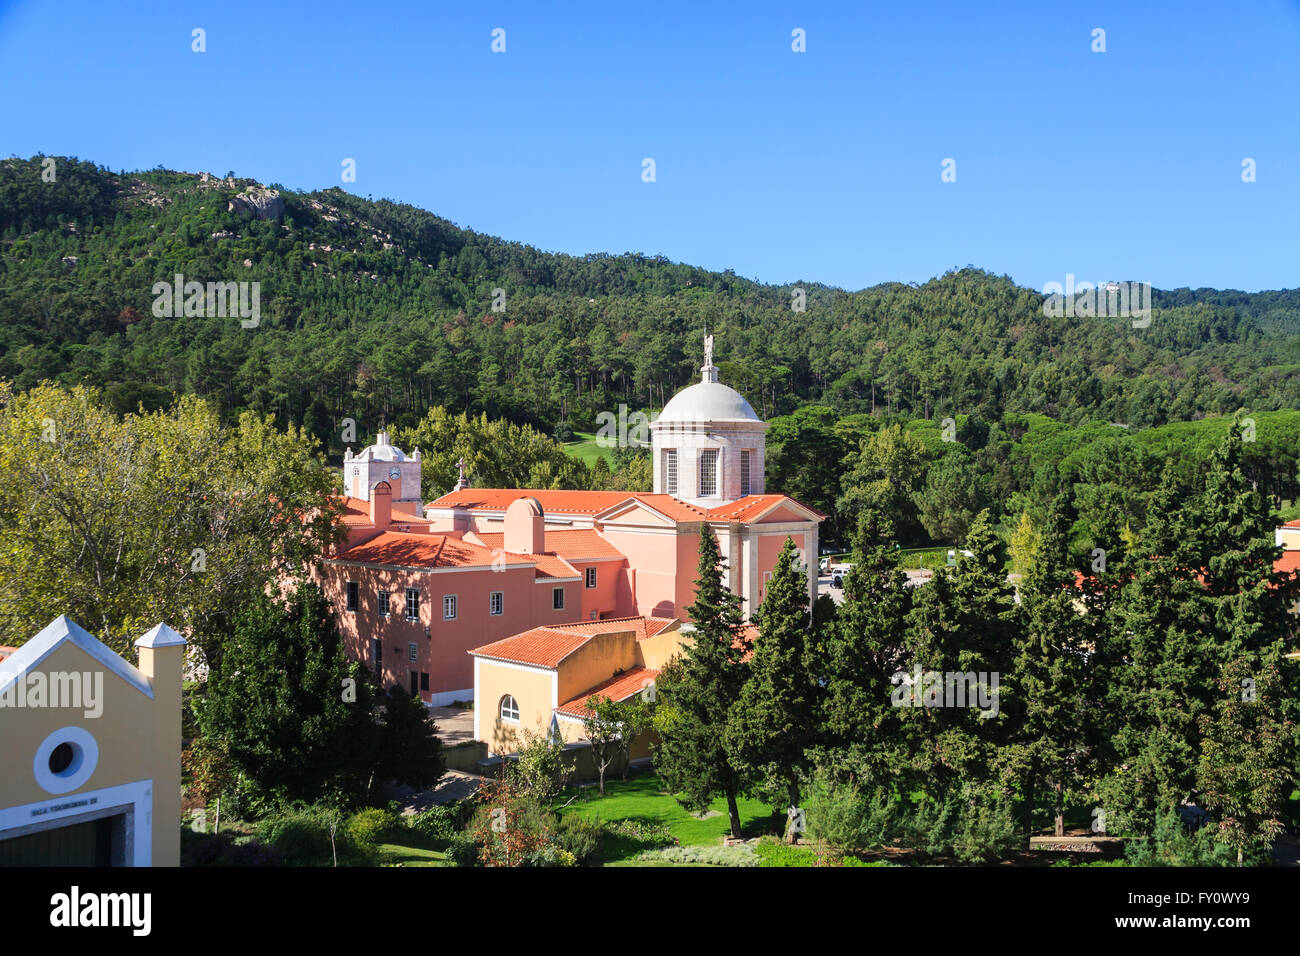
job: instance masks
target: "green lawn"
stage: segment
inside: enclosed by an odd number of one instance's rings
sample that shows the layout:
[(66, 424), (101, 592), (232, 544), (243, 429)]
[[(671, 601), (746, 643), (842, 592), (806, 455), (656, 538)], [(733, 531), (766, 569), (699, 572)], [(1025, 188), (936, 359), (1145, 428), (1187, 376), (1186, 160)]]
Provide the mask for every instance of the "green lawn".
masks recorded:
[(595, 433), (575, 431), (576, 441), (564, 443), (563, 448), (566, 453), (581, 460), (590, 467), (594, 465), (598, 458), (604, 458), (608, 464), (613, 465), (613, 453), (615, 449), (611, 447), (603, 447), (597, 443)]
[[(682, 846), (718, 846), (729, 831), (726, 803), (722, 798), (715, 800), (709, 809), (718, 814), (700, 820), (678, 804), (674, 797), (661, 791), (663, 786), (656, 774), (634, 776), (626, 782), (620, 780), (606, 781), (606, 796), (601, 797), (596, 788), (586, 788), (574, 803), (561, 810), (561, 814), (577, 814), (593, 821), (635, 820), (666, 826)], [(742, 825), (742, 834), (746, 838), (779, 832), (780, 819), (774, 818), (770, 807), (762, 802), (741, 797), (738, 802)], [(573, 793), (567, 793), (558, 803), (563, 804)]]
[(405, 845), (391, 844), (381, 844), (376, 847), (375, 863), (411, 867), (447, 866), (451, 865), (443, 852)]

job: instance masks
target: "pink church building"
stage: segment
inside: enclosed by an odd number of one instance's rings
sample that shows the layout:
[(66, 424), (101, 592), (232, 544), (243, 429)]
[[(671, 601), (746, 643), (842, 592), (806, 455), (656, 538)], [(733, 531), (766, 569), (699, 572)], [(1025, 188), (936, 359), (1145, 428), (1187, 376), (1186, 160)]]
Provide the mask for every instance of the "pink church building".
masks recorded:
[(408, 457), (381, 432), (375, 444), (345, 459), (347, 543), (322, 562), (321, 583), (338, 612), (350, 655), (374, 667), (385, 684), (400, 683), (433, 706), (474, 697), (474, 668), (470, 650), (537, 627), (642, 616), (690, 621), (686, 608), (693, 602), (701, 523), (718, 536), (728, 586), (740, 597), (747, 620), (762, 602), (768, 578), (787, 537), (792, 538), (807, 570), (810, 601), (816, 598), (819, 513), (784, 495), (764, 493), (764, 438), (767, 426), (738, 392), (719, 382), (707, 348), (701, 381), (678, 392), (650, 426), (654, 468), (653, 493), (471, 488), (463, 475), (454, 490), (421, 506), (419, 449)]

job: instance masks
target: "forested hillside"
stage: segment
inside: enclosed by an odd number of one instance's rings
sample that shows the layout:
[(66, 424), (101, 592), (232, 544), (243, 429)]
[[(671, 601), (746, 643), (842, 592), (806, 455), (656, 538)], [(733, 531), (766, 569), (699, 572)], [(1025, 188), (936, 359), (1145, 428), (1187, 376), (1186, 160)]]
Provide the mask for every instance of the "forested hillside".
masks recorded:
[[(561, 420), (589, 430), (603, 409), (657, 407), (696, 375), (704, 327), (715, 335), (722, 374), (768, 418), (817, 401), (844, 415), (875, 412), (922, 419), (967, 413), (994, 422), (1007, 413), (1039, 413), (1073, 424), (1099, 418), (1142, 427), (1247, 409), (1262, 411), (1300, 406), (1300, 292), (1157, 291), (1151, 327), (1135, 330), (1126, 318), (1045, 318), (1040, 293), (970, 266), (918, 286), (893, 283), (853, 292), (806, 283), (807, 311), (792, 309), (793, 287), (778, 287), (637, 254), (569, 257), (474, 233), (411, 206), (361, 199), (337, 189), (311, 193), (282, 190), (283, 218), (258, 220), (229, 206), (252, 181), (162, 170), (118, 175), (87, 162), (55, 157), (55, 182), (44, 182), (42, 159), (0, 161), (0, 376), (23, 390), (43, 380), (98, 385), (120, 410), (161, 406), (184, 392), (211, 397), (227, 420), (246, 408), (304, 425), (337, 451), (342, 418), (371, 431), (380, 418), (413, 426), (431, 404), (529, 423), (548, 431)], [(153, 285), (181, 273), (188, 282), (260, 282), (261, 323), (246, 329), (234, 318), (157, 318), (151, 312)], [(863, 250), (889, 240), (863, 231)], [(492, 310), (495, 288), (505, 289), (504, 311)]]

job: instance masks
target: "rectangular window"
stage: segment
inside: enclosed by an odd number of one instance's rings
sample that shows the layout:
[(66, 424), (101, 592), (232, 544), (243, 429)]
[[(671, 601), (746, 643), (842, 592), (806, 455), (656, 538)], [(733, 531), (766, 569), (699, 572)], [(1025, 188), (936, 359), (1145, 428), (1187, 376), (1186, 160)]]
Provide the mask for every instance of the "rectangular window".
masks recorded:
[(444, 620), (454, 620), (457, 615), (457, 599), (456, 595), (445, 595), (443, 599), (444, 605), (443, 613), (444, 615)]
[(665, 449), (663, 455), (663, 460), (662, 464), (664, 485), (667, 494), (674, 495), (678, 493), (677, 466), (677, 453), (675, 449)]
[(502, 591), (494, 591), (490, 593), (490, 615), (497, 616), (503, 614), (504, 594)]
[(429, 691), (429, 674), (426, 672), (420, 672), (420, 691)]
[(564, 609), (564, 590), (562, 587), (553, 588), (553, 610), (560, 610)]
[(350, 612), (357, 611), (359, 603), (359, 586), (357, 582), (349, 581), (346, 585), (346, 610)]
[(407, 588), (405, 592), (406, 600), (406, 616), (407, 620), (418, 620), (419, 616), (419, 591), (414, 588)]
[(741, 484), (740, 491), (742, 497), (751, 494), (751, 481), (750, 477), (751, 457), (751, 451), (747, 449), (742, 449), (740, 453), (740, 480)]
[(372, 663), (377, 674), (381, 671), (382, 645), (381, 641), (377, 639), (371, 640)]
[(408, 642), (408, 661), (414, 663), (418, 661), (418, 648), (416, 642)]
[(717, 465), (719, 453), (717, 449), (706, 449), (701, 451), (700, 458), (700, 480), (699, 493), (700, 497), (716, 496), (718, 492), (717, 483)]
[(390, 613), (390, 592), (386, 591), (378, 591), (378, 611), (381, 616), (388, 616)]
[(585, 588), (592, 589), (597, 586), (597, 569), (594, 567), (588, 567), (585, 572)]

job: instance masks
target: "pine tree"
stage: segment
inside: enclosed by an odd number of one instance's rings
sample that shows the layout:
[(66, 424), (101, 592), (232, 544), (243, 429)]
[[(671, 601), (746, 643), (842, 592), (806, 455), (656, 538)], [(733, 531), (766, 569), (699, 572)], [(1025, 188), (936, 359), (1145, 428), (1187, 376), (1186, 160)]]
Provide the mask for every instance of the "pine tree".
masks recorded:
[[(912, 687), (914, 703), (953, 703), (957, 706), (920, 706), (902, 715), (904, 726), (925, 741), (917, 750), (919, 782), (933, 798), (941, 800), (960, 782), (987, 780), (997, 765), (1001, 749), (1011, 742), (1011, 722), (1001, 715), (1001, 676), (1011, 673), (1015, 646), (1012, 589), (1005, 579), (1003, 547), (994, 530), (987, 509), (976, 516), (965, 544), (971, 554), (960, 557), (952, 570), (940, 569), (917, 597), (909, 619), (908, 648), (914, 667), (935, 675), (922, 688)], [(966, 701), (947, 700), (949, 678), (966, 686)], [(982, 686), (988, 706), (977, 706), (973, 698), (976, 683)]]
[(891, 677), (906, 666), (904, 631), (913, 596), (893, 555), (894, 526), (885, 514), (870, 507), (861, 514), (853, 540), (851, 569), (844, 582), (844, 602), (828, 629), (825, 657), (818, 676), (825, 681), (817, 762), (842, 777), (849, 776), (882, 779), (897, 771), (910, 752), (903, 740), (898, 711), (890, 705)]
[(1055, 835), (1064, 836), (1064, 794), (1084, 785), (1091, 749), (1092, 709), (1088, 706), (1089, 674), (1086, 624), (1076, 604), (1075, 572), (1068, 558), (1069, 517), (1064, 494), (1053, 500), (1020, 589), (1021, 600), (1014, 674), (1014, 703), (1010, 710), (1017, 727), (1016, 755), (1022, 761), (1027, 824), (1031, 834), (1035, 799), (1044, 786), (1054, 794)]
[[(747, 678), (727, 724), (726, 742), (731, 761), (774, 802), (786, 798), (792, 811), (799, 807), (800, 781), (807, 768), (806, 752), (816, 731), (817, 685), (809, 666), (811, 629), (807, 575), (792, 540), (787, 538), (768, 584), (765, 597), (754, 618), (758, 629)], [(793, 843), (798, 836), (790, 829), (786, 837)]]
[(745, 672), (738, 630), (743, 622), (739, 598), (724, 585), (718, 543), (706, 523), (701, 525), (696, 600), (687, 609), (694, 627), (694, 641), (685, 658), (674, 658), (657, 678), (657, 726), (661, 737), (654, 760), (662, 778), (684, 806), (697, 811), (706, 809), (716, 795), (722, 794), (727, 800), (731, 835), (739, 839), (741, 826), (737, 798), (745, 787), (746, 780), (730, 760), (725, 745), (728, 719), (744, 685)]

